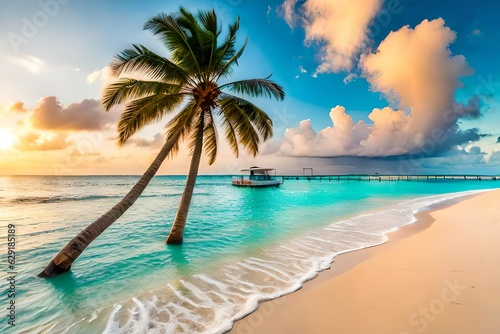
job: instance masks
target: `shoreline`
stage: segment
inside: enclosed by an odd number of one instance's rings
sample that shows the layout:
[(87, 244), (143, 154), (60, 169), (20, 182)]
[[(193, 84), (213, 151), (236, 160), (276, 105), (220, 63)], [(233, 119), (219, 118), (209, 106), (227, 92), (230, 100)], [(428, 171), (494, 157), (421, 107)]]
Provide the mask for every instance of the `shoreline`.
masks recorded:
[[(468, 280), (462, 276), (473, 271), (448, 269), (445, 276), (442, 268), (449, 262), (459, 267), (471, 264), (461, 264), (459, 259), (442, 258), (443, 262), (426, 261), (425, 254), (441, 259), (440, 251), (448, 250), (447, 256), (454, 253), (447, 249), (457, 247), (456, 242), (447, 240), (448, 234), (459, 234), (462, 238), (473, 237), (475, 230), (468, 225), (465, 217), (474, 216), (475, 210), (488, 211), (489, 215), (484, 220), (500, 232), (499, 224), (495, 225), (495, 213), (500, 215), (500, 209), (495, 210), (491, 202), (500, 195), (500, 190), (492, 190), (445, 201), (415, 214), (416, 221), (386, 233), (388, 240), (381, 244), (341, 254), (335, 257), (329, 268), (321, 272), (295, 292), (272, 300), (260, 303), (258, 309), (234, 323), (229, 333), (237, 334), (264, 333), (387, 333), (405, 334), (426, 332), (435, 333), (495, 333), (487, 331), (461, 331), (463, 326), (447, 332), (446, 321), (436, 321), (436, 315), (419, 313), (424, 306), (433, 306), (441, 318), (453, 322), (458, 312), (451, 307), (457, 308), (461, 303), (446, 303), (439, 299), (439, 286), (442, 291), (452, 291), (453, 285), (463, 299), (460, 288), (466, 285), (459, 285)], [(500, 308), (500, 270), (490, 264), (494, 277), (499, 283), (489, 282), (496, 290), (498, 302), (491, 301), (496, 297), (486, 298), (498, 315)], [(500, 320), (489, 319), (484, 326), (500, 330)], [(450, 230), (450, 217), (459, 222), (459, 227), (469, 232)], [(474, 257), (463, 248), (455, 249), (455, 257)], [(408, 258), (399, 263), (399, 267), (387, 266), (387, 262), (392, 263), (405, 256), (416, 263), (409, 263)], [(500, 233), (488, 248), (494, 250), (495, 242), (500, 242)], [(430, 239), (437, 254), (428, 253)], [(443, 276), (440, 281), (425, 278), (439, 276)], [(467, 293), (476, 288), (475, 284), (470, 284)], [(417, 295), (412, 291), (420, 283)], [(500, 255), (498, 255), (495, 263), (500, 264)], [(406, 317), (400, 309), (407, 309)], [(481, 200), (486, 200), (490, 205), (483, 204)], [(457, 319), (467, 319), (465, 314)], [(437, 240), (436, 234), (445, 240)], [(474, 247), (486, 247), (480, 243)], [(424, 281), (430, 286), (421, 286)], [(426, 303), (422, 296), (428, 296)], [(387, 272), (392, 272), (397, 280)], [(440, 330), (432, 331), (433, 326)], [(446, 309), (451, 309), (446, 316)], [(378, 278), (372, 280), (365, 277)]]

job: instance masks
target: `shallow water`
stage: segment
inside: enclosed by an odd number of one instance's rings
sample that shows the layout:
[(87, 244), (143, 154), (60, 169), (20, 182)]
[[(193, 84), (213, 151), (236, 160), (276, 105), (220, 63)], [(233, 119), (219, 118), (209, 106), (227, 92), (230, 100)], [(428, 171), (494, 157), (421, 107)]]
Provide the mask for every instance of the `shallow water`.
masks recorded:
[[(385, 240), (383, 232), (411, 222), (415, 212), (434, 203), (466, 194), (460, 192), (499, 187), (500, 181), (442, 180), (427, 182), (287, 181), (279, 188), (255, 189), (232, 187), (230, 176), (203, 176), (198, 178), (183, 246), (168, 246), (164, 243), (184, 187), (185, 177), (156, 177), (131, 209), (97, 239), (91, 245), (73, 265), (71, 272), (53, 279), (40, 279), (36, 276), (61, 247), (82, 229), (115, 204), (133, 185), (138, 177), (127, 176), (85, 177), (0, 177), (0, 220), (2, 228), (13, 223), (16, 230), (16, 324), (14, 332), (80, 333), (219, 333), (228, 330), (234, 320), (255, 309), (259, 300), (272, 298), (295, 290), (318, 271), (327, 267), (334, 256), (339, 253), (380, 243)], [(0, 240), (3, 269), (7, 267), (7, 232), (4, 228)], [(10, 301), (6, 284), (0, 303), (6, 307)], [(4, 315), (0, 328), (1, 333), (10, 328)], [(2, 283), (9, 276), (6, 268), (2, 272)]]

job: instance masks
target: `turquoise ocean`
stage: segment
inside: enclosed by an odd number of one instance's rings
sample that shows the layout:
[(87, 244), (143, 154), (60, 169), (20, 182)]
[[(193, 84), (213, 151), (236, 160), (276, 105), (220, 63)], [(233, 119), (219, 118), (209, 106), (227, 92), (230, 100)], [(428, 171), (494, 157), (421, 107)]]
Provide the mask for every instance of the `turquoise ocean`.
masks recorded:
[[(138, 180), (139, 176), (60, 176), (32, 177), (0, 177), (0, 227), (1, 288), (0, 303), (1, 314), (0, 333), (223, 333), (231, 328), (232, 323), (255, 309), (259, 302), (295, 291), (306, 281), (331, 265), (332, 258), (341, 253), (382, 243), (386, 240), (384, 233), (414, 221), (414, 213), (478, 191), (500, 187), (500, 181), (450, 180), (379, 182), (311, 180), (286, 180), (281, 187), (257, 189), (232, 187), (230, 176), (202, 176), (198, 179), (182, 246), (166, 246), (165, 241), (176, 211), (185, 183), (184, 176), (157, 176), (131, 209), (89, 246), (67, 274), (51, 279), (42, 279), (35, 277), (62, 247), (82, 229), (114, 205)], [(10, 223), (16, 229), (15, 297), (9, 297), (9, 272), (7, 260), (7, 227)], [(8, 324), (8, 307), (13, 299), (16, 307), (15, 328)]]

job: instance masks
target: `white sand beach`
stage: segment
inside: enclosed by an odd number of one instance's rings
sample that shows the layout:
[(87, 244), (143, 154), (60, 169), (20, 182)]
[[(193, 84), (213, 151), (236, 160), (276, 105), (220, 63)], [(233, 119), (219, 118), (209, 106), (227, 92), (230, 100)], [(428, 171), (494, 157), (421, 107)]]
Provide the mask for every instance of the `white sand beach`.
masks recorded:
[(388, 242), (382, 245), (337, 256), (331, 269), (323, 272), (295, 293), (261, 304), (258, 310), (236, 323), (231, 332), (237, 334), (263, 333), (267, 334), (292, 333), (328, 334), (335, 333), (350, 334), (381, 333), (410, 334), (414, 333), (453, 334), (487, 334), (500, 333), (500, 190), (493, 190), (469, 197), (459, 202), (432, 212), (420, 214), (417, 223), (406, 226), (391, 234)]

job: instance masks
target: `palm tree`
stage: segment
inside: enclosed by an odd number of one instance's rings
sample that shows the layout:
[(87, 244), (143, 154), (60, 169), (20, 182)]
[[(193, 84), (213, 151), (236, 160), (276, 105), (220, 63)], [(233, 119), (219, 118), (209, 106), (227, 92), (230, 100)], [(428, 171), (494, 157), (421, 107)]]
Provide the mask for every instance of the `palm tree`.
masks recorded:
[[(244, 51), (246, 42), (238, 51), (235, 47), (236, 35), (239, 28), (239, 18), (229, 27), (227, 36), (221, 41), (221, 29), (214, 11), (199, 11), (197, 17), (182, 7), (177, 14), (159, 14), (147, 21), (144, 28), (159, 36), (169, 52), (170, 59), (156, 54), (142, 45), (136, 45), (121, 52), (111, 66), (111, 71), (118, 80), (104, 89), (102, 101), (107, 111), (116, 105), (127, 103), (118, 125), (119, 144), (123, 145), (136, 131), (181, 107), (181, 109), (167, 124), (167, 141), (156, 158), (146, 172), (131, 190), (119, 203), (73, 238), (51, 261), (39, 277), (55, 276), (67, 271), (87, 246), (124, 213), (141, 194), (168, 155), (178, 152), (181, 141), (188, 139), (192, 157), (186, 185), (167, 243), (172, 244), (181, 244), (203, 149), (207, 155), (209, 164), (215, 163), (218, 146), (217, 123), (221, 124), (225, 137), (234, 153), (238, 156), (240, 144), (255, 157), (260, 141), (272, 137), (272, 121), (266, 113), (247, 100), (224, 91), (225, 89), (237, 94), (253, 97), (262, 96), (284, 100), (284, 90), (268, 78), (244, 80), (219, 84), (220, 80), (228, 77)], [(136, 78), (121, 77), (128, 73)]]

